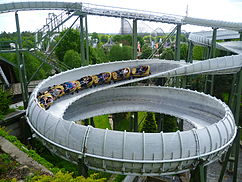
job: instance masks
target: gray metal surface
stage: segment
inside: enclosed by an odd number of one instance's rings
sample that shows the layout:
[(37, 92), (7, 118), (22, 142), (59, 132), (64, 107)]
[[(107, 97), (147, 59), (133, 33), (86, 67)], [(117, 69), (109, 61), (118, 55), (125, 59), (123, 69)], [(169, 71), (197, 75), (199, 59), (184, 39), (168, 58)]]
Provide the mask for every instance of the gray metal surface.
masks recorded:
[[(203, 46), (208, 46), (210, 47), (212, 43), (212, 31), (208, 31), (204, 32), (198, 32), (190, 33), (188, 39), (192, 41), (195, 45), (196, 44)], [(240, 41), (227, 41), (225, 42), (217, 42), (216, 44), (216, 48), (219, 49), (226, 51), (229, 51), (238, 54), (242, 54), (242, 42)], [(216, 40), (237, 39), (240, 37), (239, 32), (228, 30), (218, 30), (218, 34), (217, 35)]]
[(149, 11), (139, 10), (124, 8), (113, 7), (109, 6), (97, 5), (86, 3), (82, 3), (60, 2), (50, 2), (46, 1), (40, 2), (28, 1), (30, 2), (16, 2), (0, 4), (0, 13), (4, 13), (8, 12), (26, 10), (55, 10), (76, 11), (80, 11), (87, 14), (112, 17), (132, 19), (148, 21), (161, 22), (165, 23), (180, 24), (190, 24), (192, 25), (203, 26), (221, 28), (233, 30), (240, 31), (242, 30), (242, 23), (213, 20), (209, 20), (196, 18), (179, 16), (177, 15), (165, 14), (158, 12), (153, 12)]
[(0, 75), (7, 86), (8, 88), (10, 86), (9, 82), (1, 67), (0, 65)]
[[(118, 62), (95, 65), (80, 68), (61, 73), (47, 79), (38, 85), (32, 94), (29, 102), (29, 106), (27, 110), (27, 118), (30, 125), (34, 131), (51, 151), (64, 158), (73, 162), (77, 162), (78, 158), (83, 157), (86, 165), (90, 168), (114, 173), (134, 175), (158, 175), (179, 173), (190, 169), (196, 166), (200, 160), (204, 160), (207, 164), (217, 159), (230, 145), (236, 134), (236, 128), (232, 114), (228, 107), (223, 103), (215, 98), (204, 94), (182, 89), (163, 87), (131, 87), (111, 88), (113, 87), (159, 76), (164, 76), (184, 74), (190, 74), (202, 72), (209, 72), (216, 73), (215, 71), (241, 67), (241, 56), (233, 56), (235, 57), (219, 58), (213, 59), (206, 61), (187, 65), (183, 63), (172, 61), (150, 60), (138, 60)], [(196, 127), (196, 129), (182, 132), (166, 133), (137, 133), (105, 130), (94, 128), (90, 126), (86, 127), (75, 123), (75, 121), (103, 114), (121, 112), (127, 111), (148, 111), (165, 113), (185, 119)], [(146, 64), (151, 65), (152, 75), (147, 77), (117, 82), (113, 84), (100, 86), (80, 92), (71, 96), (64, 97), (58, 101), (47, 111), (41, 108), (38, 103), (36, 96), (38, 91), (51, 85), (61, 83), (65, 81), (75, 80), (83, 76), (94, 74), (105, 71), (113, 71), (123, 67), (131, 67), (136, 66)], [(57, 108), (64, 102), (67, 103), (64, 107)], [(61, 116), (55, 114), (62, 112)]]

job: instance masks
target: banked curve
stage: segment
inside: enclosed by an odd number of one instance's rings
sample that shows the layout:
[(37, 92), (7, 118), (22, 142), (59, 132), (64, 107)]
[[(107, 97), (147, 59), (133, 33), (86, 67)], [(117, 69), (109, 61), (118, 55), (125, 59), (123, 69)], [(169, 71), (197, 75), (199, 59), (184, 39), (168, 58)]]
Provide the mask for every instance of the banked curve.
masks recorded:
[[(134, 175), (153, 175), (172, 174), (182, 172), (190, 169), (196, 166), (201, 160), (207, 164), (217, 159), (229, 146), (232, 142), (236, 134), (236, 128), (232, 113), (225, 104), (213, 97), (193, 91), (175, 88), (157, 87), (133, 87), (111, 88), (116, 86), (154, 77), (154, 76), (168, 76), (167, 73), (177, 74), (181, 71), (175, 71), (189, 66), (177, 62), (156, 60), (135, 60), (89, 66), (64, 72), (49, 78), (39, 84), (31, 95), (27, 112), (27, 120), (33, 130), (51, 151), (60, 156), (72, 162), (78, 162), (81, 157), (89, 168), (116, 173)], [(51, 85), (71, 80), (90, 74), (99, 72), (116, 70), (123, 67), (130, 66), (136, 66), (149, 63), (153, 71), (151, 76), (134, 80), (127, 80), (123, 82), (97, 87), (73, 96), (75, 99), (70, 101), (65, 110), (62, 116), (57, 116), (51, 111), (47, 111), (41, 108), (38, 103), (36, 98), (38, 91)], [(86, 127), (75, 123), (74, 121), (102, 114), (120, 112), (125, 112), (127, 111), (148, 111), (165, 113), (185, 119), (195, 125), (197, 129), (182, 132), (164, 133), (138, 133), (113, 131), (94, 128), (90, 126)], [(197, 73), (209, 67), (210, 71), (214, 72), (213, 65), (210, 60), (207, 67), (191, 65), (193, 70)], [(236, 63), (238, 68), (241, 63), (237, 64), (241, 57), (235, 57), (238, 59)], [(226, 67), (231, 68), (222, 62), (224, 72)], [(59, 106), (58, 102), (53, 105)], [(180, 73), (186, 74), (184, 71)]]

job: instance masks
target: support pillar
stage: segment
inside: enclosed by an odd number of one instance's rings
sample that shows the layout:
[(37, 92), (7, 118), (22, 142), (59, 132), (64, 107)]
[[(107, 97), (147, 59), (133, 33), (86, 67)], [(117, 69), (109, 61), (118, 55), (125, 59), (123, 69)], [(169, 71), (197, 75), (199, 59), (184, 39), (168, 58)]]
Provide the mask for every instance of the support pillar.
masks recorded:
[(134, 132), (138, 132), (138, 112), (134, 112)]
[(86, 64), (88, 65), (90, 60), (89, 59), (89, 47), (88, 32), (88, 28), (87, 15), (85, 17), (85, 27), (86, 33), (85, 31), (86, 39)]
[[(205, 89), (205, 93), (210, 93), (208, 94), (213, 95), (214, 87), (214, 75), (208, 75), (206, 81)], [(219, 28), (213, 28), (212, 42), (211, 46), (210, 55), (209, 57), (211, 58), (215, 58), (216, 50), (216, 45), (217, 29)], [(210, 89), (208, 89), (208, 84), (210, 85)]]
[(157, 123), (158, 127), (158, 132), (159, 132), (163, 131), (164, 121), (164, 114), (158, 113)]
[(242, 41), (242, 31), (238, 33), (240, 34), (240, 41)]
[(237, 180), (239, 153), (240, 147), (239, 149), (240, 143), (240, 129), (239, 123), (241, 98), (242, 84), (242, 69), (235, 75), (234, 76), (231, 92), (229, 98), (229, 105), (234, 115), (235, 121), (237, 128), (237, 134), (232, 147), (230, 147), (226, 155), (223, 165), (220, 175), (219, 180), (219, 182), (222, 182), (223, 178), (228, 162), (229, 162), (229, 171), (233, 172), (233, 182), (236, 182)]
[(193, 55), (193, 49), (194, 45), (191, 40), (190, 42), (189, 40), (188, 50), (188, 54), (186, 63), (187, 62), (192, 63), (193, 61), (193, 57), (192, 59)]
[(84, 31), (83, 20), (83, 16), (80, 16), (80, 45), (81, 59), (81, 66), (85, 66), (86, 65), (85, 56), (84, 40)]
[(90, 125), (94, 127), (95, 127), (95, 125), (94, 118), (92, 116), (90, 119)]
[(133, 54), (133, 59), (137, 59), (137, 21), (135, 18), (133, 21), (133, 31), (132, 40)]
[(79, 174), (82, 176), (86, 178), (88, 177), (88, 168), (85, 163), (84, 160), (84, 156), (80, 156), (78, 160), (78, 164)]
[(28, 98), (29, 98), (28, 94), (27, 79), (26, 74), (25, 63), (24, 56), (21, 51), (22, 47), (22, 41), (21, 34), (20, 30), (19, 19), (17, 11), (15, 12), (15, 16), (17, 35), (16, 53), (18, 62), (19, 75), (21, 87), (23, 103), (24, 103), (24, 107), (26, 110), (28, 103)]
[(176, 61), (180, 61), (180, 46), (181, 32), (181, 24), (178, 24), (177, 26), (176, 37), (175, 52), (175, 59)]
[(199, 162), (201, 163), (199, 164), (198, 165), (195, 169), (191, 171), (191, 175), (190, 182), (206, 182), (206, 178), (207, 176), (206, 172), (206, 168), (203, 164), (203, 162)]

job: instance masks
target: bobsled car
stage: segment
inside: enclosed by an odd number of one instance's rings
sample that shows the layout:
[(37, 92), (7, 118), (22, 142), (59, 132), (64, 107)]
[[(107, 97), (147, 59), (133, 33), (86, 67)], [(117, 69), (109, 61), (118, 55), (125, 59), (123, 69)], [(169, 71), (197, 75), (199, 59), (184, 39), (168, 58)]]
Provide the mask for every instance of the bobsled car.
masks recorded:
[(117, 71), (112, 72), (112, 75), (113, 81), (116, 81), (128, 79), (130, 78), (130, 74), (131, 74), (130, 68), (126, 67), (128, 68), (124, 68)]
[(80, 82), (81, 89), (88, 88), (92, 86), (93, 82), (93, 80), (92, 76), (87, 76), (83, 77), (82, 78), (78, 80), (76, 80)]
[(79, 81), (68, 81), (70, 82), (66, 82), (61, 85), (65, 88), (64, 89), (65, 94), (67, 94), (74, 93), (74, 92), (79, 90), (80, 88), (81, 90), (81, 86)]
[(43, 93), (43, 95), (41, 95), (38, 97), (39, 103), (41, 107), (47, 110), (52, 105), (54, 100), (52, 95), (48, 92), (44, 92), (46, 93)]
[(143, 65), (141, 66), (132, 68), (131, 75), (134, 77), (142, 77), (147, 76), (151, 74), (150, 67), (149, 65)]
[(57, 100), (55, 99), (59, 98), (65, 94), (64, 87), (61, 85), (54, 85), (53, 87), (49, 87), (49, 88), (48, 92), (52, 95), (54, 100)]
[(110, 83), (111, 81), (111, 79), (112, 77), (110, 72), (103, 72), (105, 73), (101, 73), (97, 75), (93, 75), (92, 77), (93, 79), (93, 83), (96, 85), (107, 83)]

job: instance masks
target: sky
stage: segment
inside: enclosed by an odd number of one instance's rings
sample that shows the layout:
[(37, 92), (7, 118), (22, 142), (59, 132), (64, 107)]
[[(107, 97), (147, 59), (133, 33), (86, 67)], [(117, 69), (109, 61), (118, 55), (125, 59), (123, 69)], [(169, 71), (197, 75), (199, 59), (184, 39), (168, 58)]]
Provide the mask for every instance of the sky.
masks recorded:
[[(152, 11), (171, 14), (185, 16), (187, 11), (189, 16), (198, 18), (219, 20), (237, 22), (242, 22), (242, 0), (145, 0), (90, 0), (68, 0), (70, 1), (64, 0), (67, 2), (81, 2), (94, 4), (101, 5), (105, 5), (117, 7), (129, 8), (141, 10)], [(61, 14), (61, 11), (20, 11), (19, 13), (20, 27), (21, 31), (29, 31), (34, 32), (41, 28), (45, 23), (49, 13)], [(89, 33), (95, 32), (102, 33), (119, 33), (120, 31), (121, 22), (120, 18), (115, 18), (95, 16), (88, 16), (88, 29)], [(0, 32), (15, 32), (16, 30), (15, 20), (14, 13), (4, 13), (0, 15)], [(175, 25), (170, 25), (162, 23), (152, 23), (145, 21), (138, 21), (138, 27), (144, 27), (147, 31), (152, 32), (157, 28), (161, 28), (166, 32), (170, 32)], [(182, 26), (182, 30), (189, 32), (199, 31), (206, 30), (210, 30), (210, 28), (195, 26), (187, 25)], [(0, 7), (2, 3), (16, 2), (23, 1), (30, 1), (28, 0), (0, 0)], [(70, 19), (65, 26), (68, 27), (75, 19)], [(41, 0), (34, 0), (39, 1)]]

